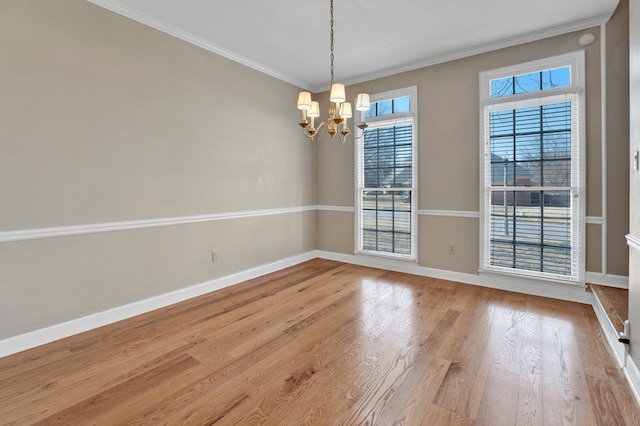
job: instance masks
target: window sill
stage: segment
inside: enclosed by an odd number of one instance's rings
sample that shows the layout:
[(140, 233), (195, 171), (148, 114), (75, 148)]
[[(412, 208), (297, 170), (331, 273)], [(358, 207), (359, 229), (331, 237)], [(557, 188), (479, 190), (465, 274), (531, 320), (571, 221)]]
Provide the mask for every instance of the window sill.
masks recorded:
[(517, 277), (517, 279), (531, 280), (535, 282), (539, 281), (576, 286), (585, 286), (584, 280), (578, 281), (565, 278), (559, 275), (545, 274), (540, 273), (536, 274), (523, 272), (513, 269), (506, 270), (494, 269), (484, 269), (480, 268), (478, 272), (480, 276), (494, 277), (503, 279), (506, 277)]
[(361, 251), (357, 251), (353, 253), (356, 256), (370, 257), (384, 259), (394, 261), (398, 261), (408, 263), (416, 263), (417, 265), (418, 261), (417, 257), (413, 257), (409, 256), (401, 255), (388, 254), (379, 252)]

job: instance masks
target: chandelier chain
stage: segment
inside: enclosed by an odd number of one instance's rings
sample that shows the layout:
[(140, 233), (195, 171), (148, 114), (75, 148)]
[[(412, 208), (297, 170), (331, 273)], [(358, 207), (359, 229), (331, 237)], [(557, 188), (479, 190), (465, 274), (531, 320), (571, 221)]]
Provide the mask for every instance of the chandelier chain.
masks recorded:
[(330, 0), (330, 53), (331, 51), (330, 58), (330, 66), (331, 82), (331, 86), (333, 86), (334, 82), (334, 25), (334, 11), (333, 0)]

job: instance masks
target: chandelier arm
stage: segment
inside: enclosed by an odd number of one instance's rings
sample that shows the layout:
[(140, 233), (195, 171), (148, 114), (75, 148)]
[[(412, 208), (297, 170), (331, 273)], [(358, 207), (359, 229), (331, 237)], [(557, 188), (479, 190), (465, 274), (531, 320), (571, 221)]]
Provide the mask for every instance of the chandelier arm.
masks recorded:
[(322, 136), (327, 126), (327, 122), (321, 122), (314, 130), (313, 134), (309, 132), (309, 128), (308, 127), (304, 129), (303, 130), (304, 135), (308, 138), (315, 142), (317, 137), (318, 141)]
[[(327, 123), (325, 122), (323, 122), (317, 127), (315, 136), (320, 140), (324, 134), (327, 129)], [(311, 139), (314, 140), (315, 142), (315, 139)]]

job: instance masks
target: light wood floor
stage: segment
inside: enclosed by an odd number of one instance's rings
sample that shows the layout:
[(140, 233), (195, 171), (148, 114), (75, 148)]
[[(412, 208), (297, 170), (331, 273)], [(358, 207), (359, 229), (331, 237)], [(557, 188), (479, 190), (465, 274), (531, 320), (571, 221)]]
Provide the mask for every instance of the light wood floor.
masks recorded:
[(64, 340), (0, 359), (0, 424), (104, 424), (339, 425), (530, 425), (638, 425), (639, 409), (624, 378), (612, 359), (591, 306), (576, 304), (316, 259), (230, 288)]

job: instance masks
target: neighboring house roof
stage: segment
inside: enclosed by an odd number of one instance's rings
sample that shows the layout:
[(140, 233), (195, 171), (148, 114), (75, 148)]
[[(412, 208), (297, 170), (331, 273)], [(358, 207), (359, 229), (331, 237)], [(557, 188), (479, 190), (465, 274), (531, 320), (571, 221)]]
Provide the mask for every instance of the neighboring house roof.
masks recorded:
[(512, 182), (514, 178), (514, 164), (515, 166), (515, 179), (530, 178), (534, 175), (527, 168), (517, 163), (509, 162), (505, 164), (505, 160), (499, 155), (492, 153), (491, 156), (492, 181), (495, 182), (504, 180), (505, 167), (506, 165), (506, 179), (508, 182)]

